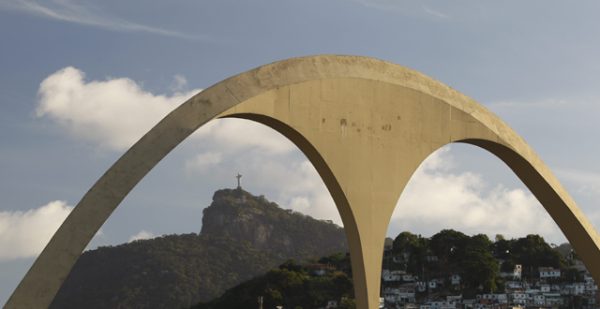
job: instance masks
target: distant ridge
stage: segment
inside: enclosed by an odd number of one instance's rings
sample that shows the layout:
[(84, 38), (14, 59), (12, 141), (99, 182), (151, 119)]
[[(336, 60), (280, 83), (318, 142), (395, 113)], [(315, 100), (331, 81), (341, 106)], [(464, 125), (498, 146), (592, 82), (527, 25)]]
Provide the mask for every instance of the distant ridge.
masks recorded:
[(227, 289), (277, 266), (288, 259), (304, 260), (347, 250), (346, 238), (342, 228), (330, 222), (323, 221), (289, 210), (285, 210), (262, 196), (257, 197), (239, 188), (218, 190), (214, 194), (212, 204), (204, 210), (201, 234), (170, 235), (114, 246), (103, 247), (83, 253), (50, 308), (181, 308), (217, 297)]

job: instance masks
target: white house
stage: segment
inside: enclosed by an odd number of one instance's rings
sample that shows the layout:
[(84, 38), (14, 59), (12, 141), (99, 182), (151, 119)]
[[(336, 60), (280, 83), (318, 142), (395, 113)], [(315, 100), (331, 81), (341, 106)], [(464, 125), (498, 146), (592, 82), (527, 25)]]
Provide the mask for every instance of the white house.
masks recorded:
[(513, 278), (516, 280), (521, 280), (522, 276), (522, 265), (520, 264), (516, 264), (513, 270)]
[(446, 301), (430, 301), (420, 306), (420, 309), (456, 309), (456, 304), (454, 303), (450, 303)]
[(385, 288), (383, 292), (383, 297), (386, 302), (393, 304), (402, 304), (414, 302), (416, 301), (415, 296), (415, 289), (414, 285), (405, 285), (395, 288)]
[(563, 300), (560, 294), (558, 293), (546, 293), (544, 294), (545, 300), (545, 305), (548, 306), (556, 306), (561, 305), (563, 304)]
[(454, 275), (451, 275), (450, 280), (451, 284), (454, 285), (459, 285), (461, 281), (461, 279), (460, 275), (456, 274), (452, 274)]
[(543, 294), (533, 295), (533, 304), (537, 306), (544, 306), (545, 304), (545, 296)]
[(592, 293), (593, 293), (598, 290), (598, 288), (595, 283), (593, 279), (590, 274), (585, 274), (584, 276), (585, 288), (587, 292)]
[(438, 278), (434, 278), (436, 279), (430, 279), (432, 280), (428, 281), (428, 288), (431, 289), (435, 289), (439, 287), (437, 286), (443, 285), (443, 280)]
[(586, 287), (585, 283), (581, 282), (576, 282), (566, 285), (566, 287), (565, 287), (569, 295), (581, 295), (585, 293)]
[(513, 304), (520, 305), (526, 305), (527, 303), (528, 295), (522, 292), (516, 292), (511, 294), (510, 295), (511, 301)]
[(382, 270), (382, 277), (383, 281), (388, 282), (401, 281), (403, 277), (406, 273), (405, 271), (397, 270), (393, 270), (391, 271), (387, 269), (383, 269), (385, 270)]
[(508, 302), (508, 295), (506, 294), (480, 294), (476, 296), (477, 300), (481, 301), (484, 300), (487, 302), (503, 304), (507, 304)]
[(431, 289), (436, 289), (437, 287), (437, 281), (435, 280), (430, 280), (432, 281), (428, 281), (428, 288)]
[(540, 279), (549, 279), (560, 278), (561, 274), (561, 273), (560, 269), (556, 269), (551, 267), (541, 267), (537, 270), (539, 270), (539, 275)]

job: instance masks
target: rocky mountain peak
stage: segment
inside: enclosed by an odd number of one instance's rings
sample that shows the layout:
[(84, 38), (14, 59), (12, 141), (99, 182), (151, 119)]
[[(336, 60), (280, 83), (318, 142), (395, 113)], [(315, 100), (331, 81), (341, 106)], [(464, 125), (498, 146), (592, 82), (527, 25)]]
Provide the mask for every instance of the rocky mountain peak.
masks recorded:
[(210, 206), (204, 209), (201, 235), (208, 235), (231, 238), (248, 242), (258, 248), (266, 248), (279, 250), (280, 254), (288, 256), (299, 254), (295, 248), (301, 247), (306, 249), (305, 245), (310, 245), (316, 238), (306, 236), (306, 231), (321, 231), (319, 242), (326, 243), (340, 251), (345, 250), (347, 246), (342, 228), (332, 223), (316, 219), (293, 211), (280, 208), (277, 204), (269, 201), (263, 196), (256, 196), (239, 188), (237, 189), (224, 189), (216, 191), (213, 196), (213, 200)]

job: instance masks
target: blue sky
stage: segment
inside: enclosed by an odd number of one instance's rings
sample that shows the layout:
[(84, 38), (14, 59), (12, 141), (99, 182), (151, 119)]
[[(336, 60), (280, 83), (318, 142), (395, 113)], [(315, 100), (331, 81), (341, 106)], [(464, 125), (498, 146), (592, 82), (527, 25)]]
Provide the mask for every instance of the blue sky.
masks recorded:
[[(592, 1), (403, 1), (397, 0), (241, 1), (55, 1), (0, 0), (0, 227), (0, 303), (4, 302), (57, 226), (100, 175), (134, 142), (162, 116), (194, 93), (232, 75), (266, 63), (297, 56), (317, 54), (353, 54), (379, 58), (416, 69), (472, 97), (496, 113), (526, 139), (561, 180), (596, 227), (600, 227), (600, 163), (599, 120), (600, 78), (599, 3)], [(256, 194), (263, 194), (283, 206), (339, 222), (336, 210), (317, 174), (299, 151), (275, 132), (242, 120), (220, 120), (201, 130), (174, 151), (134, 189), (101, 230), (89, 247), (122, 243), (131, 239), (172, 233), (199, 232), (203, 208), (209, 205), (215, 189), (235, 186), (235, 173), (243, 173), (243, 187)], [(565, 240), (540, 205), (504, 165), (490, 155), (471, 146), (454, 145), (434, 154), (417, 172), (400, 201), (389, 231), (390, 235), (406, 229), (428, 236), (445, 227), (473, 233), (502, 234), (515, 237), (538, 232), (554, 243)]]

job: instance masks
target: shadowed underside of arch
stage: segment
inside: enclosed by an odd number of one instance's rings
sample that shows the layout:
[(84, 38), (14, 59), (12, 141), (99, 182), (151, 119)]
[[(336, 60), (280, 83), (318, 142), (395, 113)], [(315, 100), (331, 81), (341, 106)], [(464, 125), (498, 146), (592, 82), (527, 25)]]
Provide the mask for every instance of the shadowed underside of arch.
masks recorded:
[(9, 299), (6, 308), (41, 308), (49, 305), (79, 256), (96, 232), (128, 193), (151, 169), (177, 145), (206, 122), (219, 117), (239, 117), (263, 123), (282, 133), (299, 147), (315, 166), (333, 197), (344, 224), (350, 248), (357, 308), (378, 308), (383, 244), (388, 224), (398, 198), (414, 171), (426, 157), (441, 146), (454, 142), (470, 143), (488, 150), (504, 161), (529, 188), (556, 222), (591, 272), (596, 282), (600, 282), (600, 238), (569, 195), (550, 171), (527, 144), (501, 120), (475, 101), (436, 81), (410, 69), (371, 58), (327, 55), (290, 59), (263, 66), (225, 80), (199, 93), (169, 114), (130, 149), (106, 172), (86, 194), (56, 233)]

